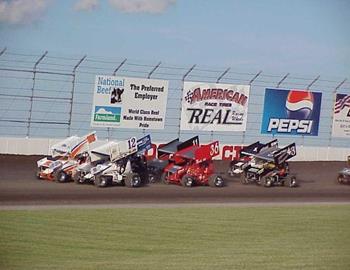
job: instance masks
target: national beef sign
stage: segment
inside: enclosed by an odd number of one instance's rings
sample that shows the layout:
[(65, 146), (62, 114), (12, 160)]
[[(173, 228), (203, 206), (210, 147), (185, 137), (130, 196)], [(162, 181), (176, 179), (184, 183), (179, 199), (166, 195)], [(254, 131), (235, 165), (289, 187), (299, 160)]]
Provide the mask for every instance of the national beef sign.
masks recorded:
[(151, 129), (164, 129), (168, 89), (168, 81), (160, 80), (137, 78), (120, 77), (101, 75), (97, 75), (95, 81), (92, 113), (91, 122), (91, 127), (113, 127), (128, 128)]
[(223, 84), (196, 82), (184, 82), (181, 117), (181, 130), (214, 131), (245, 131), (246, 129), (250, 85), (239, 85)]

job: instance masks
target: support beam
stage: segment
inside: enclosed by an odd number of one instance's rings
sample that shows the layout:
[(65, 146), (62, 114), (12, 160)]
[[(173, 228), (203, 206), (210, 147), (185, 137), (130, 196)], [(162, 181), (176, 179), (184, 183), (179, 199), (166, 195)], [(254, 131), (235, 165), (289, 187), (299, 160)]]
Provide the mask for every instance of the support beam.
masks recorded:
[(7, 47), (3, 47), (5, 48), (0, 52), (0, 56), (4, 54), (7, 49)]
[(185, 81), (186, 77), (191, 73), (196, 66), (196, 64), (195, 64), (183, 75), (182, 80), (183, 81)]
[(127, 58), (125, 58), (118, 66), (114, 71), (113, 74), (114, 77), (116, 74), (123, 65), (124, 65), (127, 60)]
[(320, 78), (320, 75), (318, 75), (307, 87), (306, 89), (309, 90), (314, 83)]
[(347, 81), (347, 78), (346, 78), (336, 86), (334, 90), (334, 93), (336, 93), (339, 88)]
[(85, 59), (86, 59), (87, 55), (84, 55), (77, 63), (74, 67), (72, 71), (72, 87), (70, 101), (69, 119), (68, 124), (68, 136), (72, 135), (71, 134), (72, 113), (73, 112), (74, 94), (75, 90), (76, 72), (77, 69)]
[(146, 78), (150, 79), (151, 75), (157, 70), (155, 69), (158, 69), (161, 64), (161, 62), (159, 62), (151, 71), (148, 75), (148, 77)]
[(276, 88), (279, 88), (281, 84), (285, 81), (290, 74), (291, 73), (287, 73), (278, 83), (276, 86)]
[(250, 85), (259, 77), (262, 72), (262, 70), (260, 71), (250, 80), (249, 85)]
[(45, 51), (43, 55), (38, 59), (34, 65), (32, 72), (33, 72), (33, 76), (32, 80), (33, 80), (31, 92), (30, 104), (29, 113), (27, 129), (27, 133), (26, 136), (29, 137), (30, 133), (31, 122), (32, 118), (33, 101), (35, 85), (36, 77), (36, 71), (37, 67), (39, 64), (44, 58), (47, 55), (48, 51)]
[(222, 78), (229, 72), (230, 68), (230, 67), (226, 69), (218, 78), (216, 82), (217, 83), (219, 83)]
[[(182, 106), (183, 95), (184, 87), (182, 83), (181, 93), (180, 106), (179, 126), (178, 129), (178, 136), (180, 139), (181, 131), (181, 122)], [(183, 84), (186, 78), (193, 70), (196, 66), (196, 64), (195, 64), (183, 75), (182, 80), (182, 82)]]

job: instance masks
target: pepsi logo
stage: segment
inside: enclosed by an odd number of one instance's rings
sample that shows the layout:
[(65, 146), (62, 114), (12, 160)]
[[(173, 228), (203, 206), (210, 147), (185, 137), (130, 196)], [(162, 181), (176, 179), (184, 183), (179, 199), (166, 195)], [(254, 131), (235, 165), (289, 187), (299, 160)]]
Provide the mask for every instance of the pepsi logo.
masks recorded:
[(290, 90), (287, 97), (285, 107), (286, 105), (286, 109), (288, 117), (292, 119), (309, 119), (311, 118), (314, 105), (314, 100), (313, 93), (309, 91), (291, 90)]

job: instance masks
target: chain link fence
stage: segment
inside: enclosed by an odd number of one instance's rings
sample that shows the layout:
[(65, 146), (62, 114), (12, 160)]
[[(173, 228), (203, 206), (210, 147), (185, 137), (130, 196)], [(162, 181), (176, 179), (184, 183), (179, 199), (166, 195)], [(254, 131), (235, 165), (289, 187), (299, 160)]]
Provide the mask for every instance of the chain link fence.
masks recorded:
[[(82, 135), (92, 130), (90, 124), (94, 83), (96, 75), (115, 75), (129, 77), (161, 79), (169, 81), (169, 88), (166, 119), (164, 130), (150, 130), (107, 128), (95, 128), (100, 139), (123, 139), (133, 136), (140, 136), (146, 133), (151, 133), (153, 141), (162, 142), (170, 140), (179, 136), (186, 138), (193, 135), (200, 135), (201, 141), (205, 142), (216, 139), (225, 144), (244, 144), (259, 140), (269, 140), (273, 135), (260, 134), (261, 126), (265, 88), (298, 89), (308, 89), (323, 93), (320, 119), (319, 136), (278, 136), (282, 145), (293, 141), (302, 146), (309, 146), (350, 147), (349, 139), (331, 137), (333, 106), (336, 93), (350, 93), (350, 83), (344, 78), (324, 78), (320, 76), (311, 77), (297, 76), (287, 73), (268, 74), (260, 70), (252, 72), (241, 72), (239, 68), (229, 67), (218, 68), (195, 65), (179, 66), (157, 61), (151, 62), (122, 58), (99, 57), (83, 55), (77, 56), (62, 55), (45, 52), (34, 54), (9, 50), (5, 48), (0, 53), (0, 136), (5, 137), (54, 138), (64, 137), (75, 134)], [(180, 115), (183, 81), (215, 82), (235, 84), (251, 84), (248, 114), (247, 130), (243, 132), (193, 132), (180, 130)]]

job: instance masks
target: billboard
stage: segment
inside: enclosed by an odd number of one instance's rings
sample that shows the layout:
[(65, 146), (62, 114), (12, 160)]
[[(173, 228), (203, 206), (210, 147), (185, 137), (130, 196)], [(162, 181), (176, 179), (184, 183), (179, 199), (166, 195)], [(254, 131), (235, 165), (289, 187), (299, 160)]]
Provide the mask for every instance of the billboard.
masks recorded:
[(261, 133), (266, 134), (304, 135), (313, 136), (318, 136), (320, 114), (322, 93), (305, 90), (297, 90), (265, 89), (265, 95), (263, 117), (262, 122)]
[(214, 131), (245, 131), (246, 127), (250, 86), (246, 85), (219, 84), (215, 83), (190, 82), (184, 82), (184, 86), (182, 102), (181, 121), (181, 130)]
[(168, 90), (168, 81), (160, 80), (137, 78), (118, 77), (114, 76), (97, 75), (95, 81), (91, 122), (91, 127), (99, 127), (153, 129), (163, 129), (164, 127)]
[(333, 119), (332, 136), (335, 137), (341, 137), (350, 138), (350, 95), (344, 94), (336, 94), (336, 100), (334, 106), (333, 115)]

